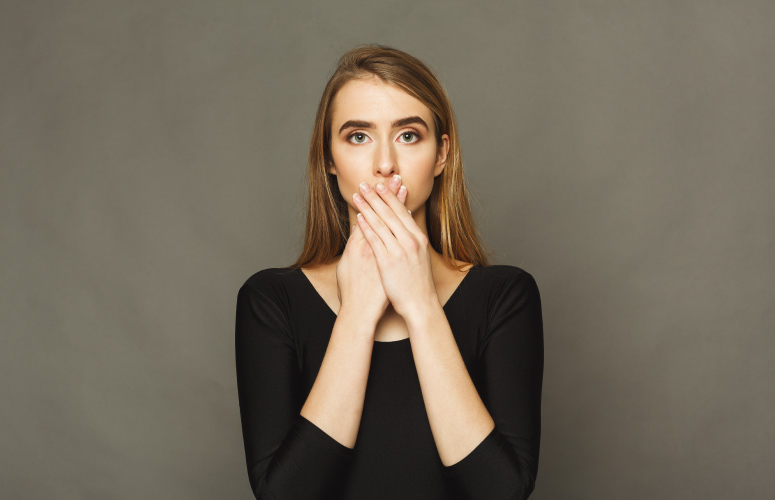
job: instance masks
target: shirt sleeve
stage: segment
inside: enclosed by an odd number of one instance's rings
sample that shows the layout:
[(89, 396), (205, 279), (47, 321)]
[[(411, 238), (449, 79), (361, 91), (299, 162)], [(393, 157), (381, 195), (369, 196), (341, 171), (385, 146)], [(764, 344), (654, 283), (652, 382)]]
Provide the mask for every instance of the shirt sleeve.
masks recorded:
[(544, 360), (542, 315), (539, 290), (533, 276), (521, 269), (513, 266), (505, 266), (497, 272), (505, 276), (493, 296), (486, 332), (479, 347), (478, 392), (495, 423), (494, 429), (471, 453), (455, 464), (445, 468), (445, 473), (468, 498), (475, 500), (527, 500), (535, 487), (538, 465), (541, 423), (541, 398)]
[(243, 437), (249, 482), (256, 499), (322, 499), (339, 482), (353, 456), (353, 450), (338, 442), (299, 413), (302, 403), (298, 389), (300, 373), (297, 351), (287, 317), (270, 283), (265, 279), (251, 279), (239, 289), (236, 306), (235, 349), (238, 396)]

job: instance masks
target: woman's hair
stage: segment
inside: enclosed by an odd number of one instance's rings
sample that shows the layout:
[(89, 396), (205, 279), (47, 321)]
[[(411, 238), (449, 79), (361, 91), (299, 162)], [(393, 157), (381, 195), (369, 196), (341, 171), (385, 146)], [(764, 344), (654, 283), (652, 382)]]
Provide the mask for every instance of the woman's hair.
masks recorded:
[(490, 252), (480, 243), (478, 233), (470, 209), (454, 112), (445, 90), (429, 68), (423, 62), (405, 52), (383, 45), (371, 44), (352, 49), (342, 56), (322, 95), (318, 108), (310, 145), (306, 175), (309, 191), (306, 210), (306, 222), (302, 252), (293, 265), (287, 267), (314, 267), (328, 262), (343, 252), (350, 230), (347, 204), (340, 193), (335, 175), (328, 173), (328, 167), (333, 164), (330, 146), (332, 105), (337, 92), (350, 80), (375, 78), (400, 88), (426, 105), (433, 114), (437, 148), (442, 146), (441, 136), (446, 133), (449, 137), (450, 147), (445, 167), (435, 179), (431, 194), (426, 202), (426, 225), (430, 244), (450, 266), (456, 267), (454, 259), (487, 267)]

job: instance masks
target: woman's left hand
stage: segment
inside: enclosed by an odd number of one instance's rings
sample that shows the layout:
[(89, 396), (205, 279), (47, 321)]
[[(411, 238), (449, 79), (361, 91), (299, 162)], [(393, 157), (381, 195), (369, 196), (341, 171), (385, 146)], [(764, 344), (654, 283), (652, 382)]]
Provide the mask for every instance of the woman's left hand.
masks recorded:
[(380, 182), (373, 190), (366, 182), (360, 184), (361, 200), (355, 193), (354, 201), (361, 214), (358, 218), (358, 223), (374, 253), (385, 293), (397, 313), (406, 319), (410, 315), (438, 302), (432, 271), (429, 239), (416, 223), (404, 204), (385, 186), (384, 192), (379, 191)]

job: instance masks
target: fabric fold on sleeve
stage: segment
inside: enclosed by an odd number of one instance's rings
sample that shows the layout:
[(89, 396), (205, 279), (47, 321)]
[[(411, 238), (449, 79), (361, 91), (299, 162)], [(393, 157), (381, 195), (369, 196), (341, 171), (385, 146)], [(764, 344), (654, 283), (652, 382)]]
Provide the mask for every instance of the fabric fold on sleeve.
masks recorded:
[[(262, 477), (251, 477), (251, 483), (255, 483), (254, 493), (258, 499), (269, 498), (275, 500), (287, 498), (327, 498), (326, 493), (335, 490), (349, 466), (355, 451), (341, 444), (310, 421), (299, 414), (294, 420), (292, 427), (282, 445), (275, 454), (270, 466)], [(260, 470), (253, 473), (260, 474)]]
[(294, 422), (294, 427), (303, 442), (308, 443), (327, 457), (333, 459), (340, 459), (348, 460), (354, 458), (354, 450), (340, 443), (299, 413)]
[(532, 490), (532, 480), (529, 469), (521, 463), (515, 451), (495, 427), (488, 435), (471, 453), (458, 462), (445, 468), (444, 472), (457, 489), (465, 493), (465, 497), (474, 500), (495, 500), (499, 499), (508, 500), (526, 498), (528, 496), (517, 496), (518, 492)]

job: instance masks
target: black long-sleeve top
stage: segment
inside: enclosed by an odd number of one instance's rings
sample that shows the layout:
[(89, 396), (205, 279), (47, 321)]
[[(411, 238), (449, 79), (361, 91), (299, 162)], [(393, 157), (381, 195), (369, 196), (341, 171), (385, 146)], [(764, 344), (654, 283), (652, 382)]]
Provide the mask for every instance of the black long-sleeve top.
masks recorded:
[(538, 469), (543, 363), (543, 326), (539, 291), (532, 274), (511, 265), (472, 266), (443, 308), (470, 377), (496, 426), (465, 458), (447, 467), (442, 464), (432, 435), (413, 358), (410, 338), (391, 342), (374, 342), (361, 421), (354, 449), (345, 447), (299, 413), (318, 374), (337, 316), (299, 268), (270, 268), (255, 273), (238, 289), (235, 346), (239, 406), (249, 482), (256, 499), (287, 500), (319, 499), (356, 500), (436, 499), (509, 500), (527, 499), (534, 488)]

